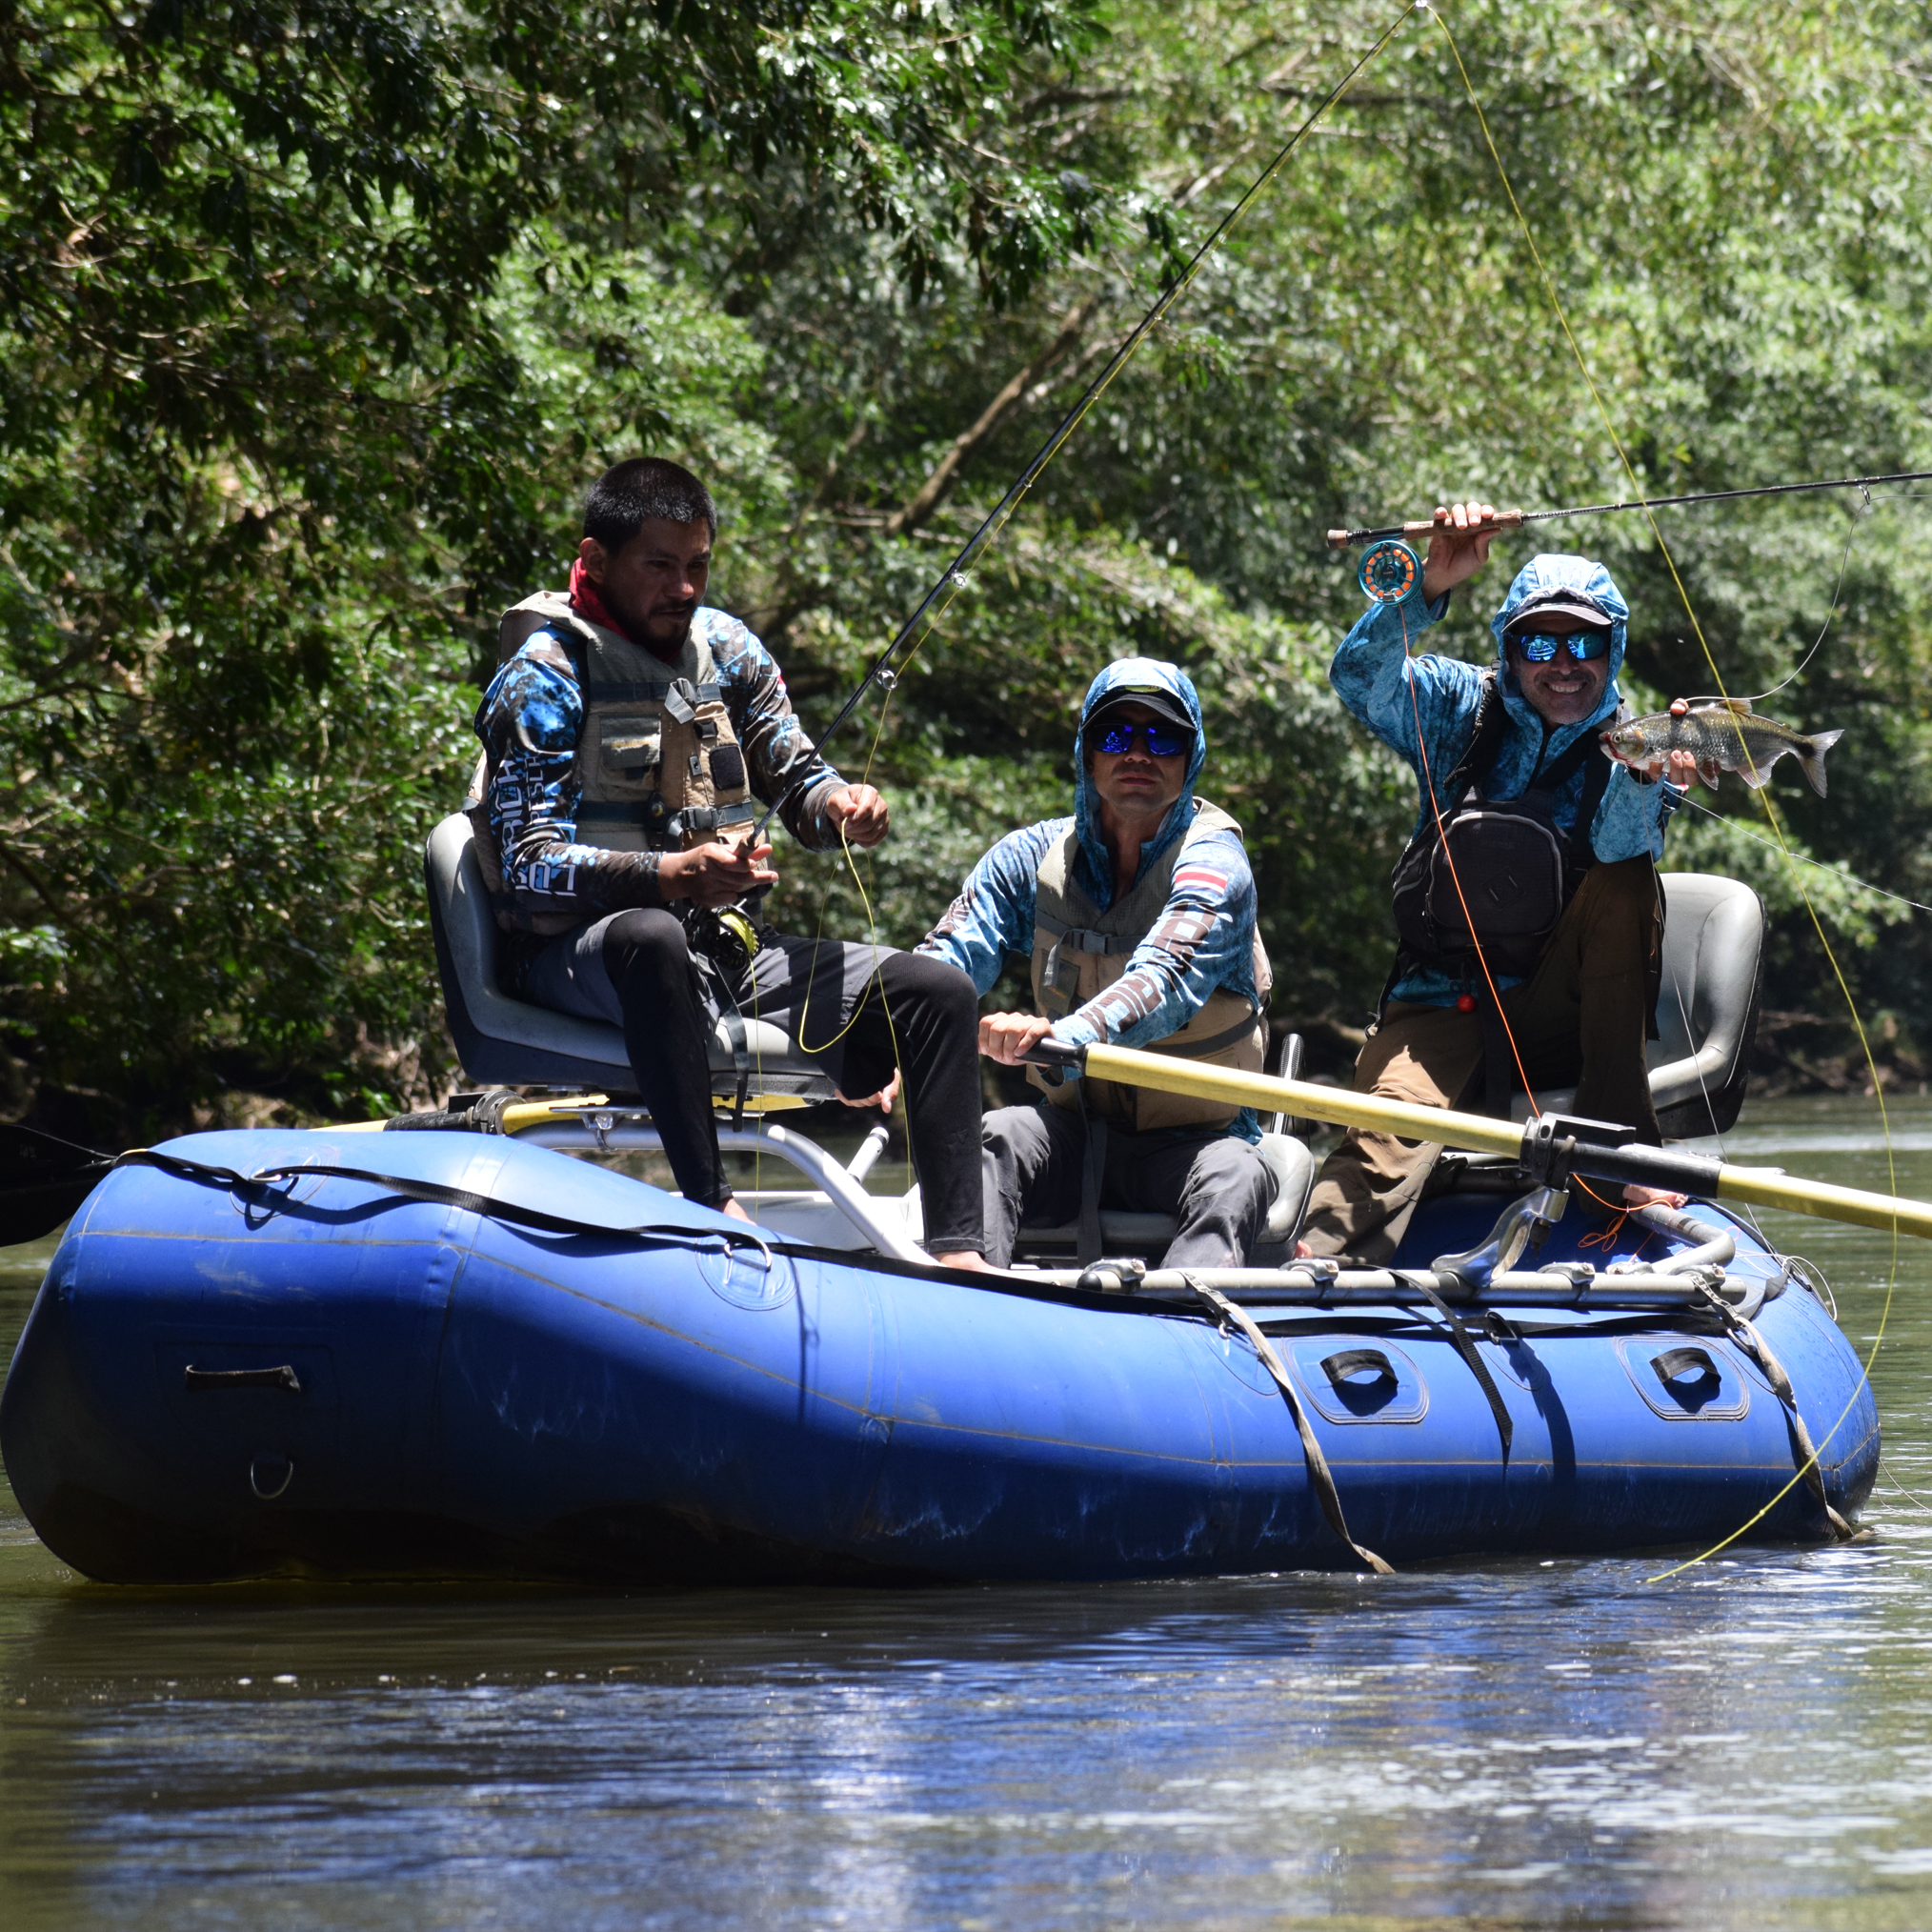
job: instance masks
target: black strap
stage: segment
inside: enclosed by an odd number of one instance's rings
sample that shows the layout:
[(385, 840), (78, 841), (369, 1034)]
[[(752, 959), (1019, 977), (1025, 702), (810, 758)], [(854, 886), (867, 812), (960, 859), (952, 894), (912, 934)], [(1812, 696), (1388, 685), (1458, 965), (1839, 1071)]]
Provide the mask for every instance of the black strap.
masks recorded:
[[(1508, 717), (1494, 672), (1485, 672), (1470, 736), (1447, 778), (1435, 792), (1433, 808), (1425, 812), (1423, 822), (1398, 861), (1395, 874), (1398, 881), (1421, 852), (1432, 852), (1458, 803), (1478, 776), (1494, 762)], [(1395, 987), (1416, 968), (1426, 963), (1399, 943), (1376, 1005), (1376, 1023), (1379, 1027), (1386, 1018), (1388, 1005)]]
[(1081, 1111), (1086, 1130), (1078, 1222), (1077, 1257), (1083, 1268), (1101, 1258), (1104, 1238), (1100, 1219), (1101, 1192), (1104, 1186), (1110, 1123), (1104, 1118), (1088, 1116), (1082, 1089)]
[(441, 1183), (325, 1163), (299, 1163), (265, 1168), (248, 1176), (228, 1167), (201, 1163), (151, 1149), (134, 1149), (121, 1155), (113, 1165), (150, 1165), (178, 1177), (231, 1188), (262, 1189), (270, 1182), (311, 1175), (348, 1179), (380, 1187), (406, 1200), (450, 1206), (505, 1222), (553, 1234), (686, 1242), (714, 1237), (729, 1244), (775, 1253), (775, 1244), (758, 1234), (729, 1229), (697, 1230), (674, 1224), (608, 1225), (584, 1221)]
[(1486, 975), (1479, 990), (1474, 992), (1481, 1036), (1481, 1073), (1484, 1092), (1483, 1112), (1497, 1118), (1510, 1118), (1516, 1057), (1512, 1037), (1498, 998)]
[(1470, 785), (1487, 774), (1499, 753), (1507, 722), (1506, 707), (1494, 672), (1485, 672), (1469, 741), (1438, 795), (1424, 831), (1432, 841), (1437, 835), (1438, 812), (1444, 823)]
[(1694, 1346), (1682, 1346), (1665, 1351), (1653, 1358), (1652, 1365), (1660, 1379), (1667, 1386), (1694, 1369), (1700, 1379), (1720, 1379), (1721, 1372), (1707, 1349)]
[[(665, 703), (680, 684), (696, 703), (721, 702), (721, 687), (715, 683), (694, 685), (685, 678), (663, 682), (653, 682), (586, 679), (580, 681), (584, 703), (588, 704)], [(677, 708), (666, 704), (675, 716)], [(680, 722), (691, 722), (689, 716), (678, 718)]]
[(1322, 1359), (1319, 1365), (1333, 1386), (1338, 1390), (1344, 1390), (1354, 1377), (1365, 1371), (1373, 1371), (1377, 1380), (1399, 1381), (1397, 1374), (1386, 1354), (1379, 1350), (1365, 1348), (1342, 1351)]
[(1611, 760), (1601, 756), (1596, 730), (1586, 730), (1546, 770), (1540, 768), (1534, 773), (1525, 790), (1539, 790), (1553, 793), (1558, 792), (1593, 754), (1597, 754), (1607, 776)]
[(1202, 1040), (1179, 1043), (1172, 1039), (1154, 1043), (1143, 1051), (1186, 1057), (1203, 1057), (1234, 1046), (1252, 1035), (1261, 1016), (1259, 1006), (1250, 1002), (1250, 1010), (1239, 1021)]
[(1196, 1295), (1218, 1317), (1222, 1326), (1238, 1326), (1246, 1336), (1287, 1403), (1303, 1450), (1308, 1476), (1323, 1516), (1337, 1535), (1367, 1567), (1379, 1574), (1391, 1575), (1395, 1572), (1383, 1559), (1354, 1539), (1347, 1524), (1336, 1481), (1287, 1369), (1262, 1329), (1247, 1312), (1188, 1271), (1182, 1271), (1184, 1279)]
[[(1799, 1407), (1791, 1379), (1759, 1329), (1706, 1285), (1700, 1288), (1700, 1296), (1725, 1328), (1730, 1338), (1747, 1349), (1756, 1360), (1784, 1410), (1800, 1475), (1838, 1540), (1849, 1540), (1859, 1533), (1830, 1502), (1824, 1484), (1820, 1457)], [(1655, 1358), (1657, 1373), (1668, 1384), (1665, 1367), (1673, 1358), (1692, 1352), (1676, 1349)]]
[[(1586, 767), (1584, 784), (1577, 816), (1569, 835), (1573, 865), (1580, 871), (1596, 862), (1592, 837), (1594, 822), (1614, 769), (1612, 761), (1606, 756), (1599, 755)], [(1594, 731), (1585, 735), (1584, 745), (1594, 749), (1597, 745), (1597, 735)], [(1625, 714), (1620, 708), (1617, 718), (1611, 721), (1613, 726)]]
[(1413, 1273), (1410, 1278), (1448, 1323), (1452, 1344), (1470, 1369), (1483, 1391), (1499, 1431), (1503, 1459), (1507, 1462), (1513, 1440), (1513, 1423), (1501, 1395), (1487, 1366), (1483, 1361), (1469, 1332), (1457, 1312), (1439, 1294)]

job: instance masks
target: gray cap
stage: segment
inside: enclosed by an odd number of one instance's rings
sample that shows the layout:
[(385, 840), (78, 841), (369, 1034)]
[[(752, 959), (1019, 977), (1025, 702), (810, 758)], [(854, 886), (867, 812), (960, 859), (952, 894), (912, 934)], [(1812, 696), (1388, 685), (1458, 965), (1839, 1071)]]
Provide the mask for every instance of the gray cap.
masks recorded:
[(1180, 699), (1168, 691), (1157, 687), (1140, 688), (1127, 687), (1109, 690), (1102, 703), (1086, 721), (1083, 732), (1128, 704), (1139, 704), (1191, 735), (1197, 732), (1197, 724)]
[(1556, 589), (1531, 597), (1511, 615), (1502, 632), (1505, 641), (1529, 634), (1563, 629), (1609, 632), (1613, 627), (1613, 619), (1603, 608), (1584, 593), (1569, 589)]

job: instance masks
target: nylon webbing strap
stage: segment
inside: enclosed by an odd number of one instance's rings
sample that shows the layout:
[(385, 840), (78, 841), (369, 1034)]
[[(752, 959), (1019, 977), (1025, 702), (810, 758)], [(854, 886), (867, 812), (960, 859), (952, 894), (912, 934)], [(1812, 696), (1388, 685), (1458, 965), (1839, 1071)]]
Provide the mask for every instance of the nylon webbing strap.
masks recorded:
[(716, 1238), (730, 1245), (754, 1248), (764, 1254), (770, 1266), (775, 1253), (770, 1243), (757, 1234), (729, 1229), (696, 1229), (671, 1224), (609, 1225), (577, 1220), (447, 1184), (329, 1164), (308, 1163), (267, 1168), (247, 1176), (230, 1168), (199, 1163), (147, 1148), (123, 1153), (113, 1165), (150, 1165), (180, 1177), (230, 1187), (259, 1188), (271, 1181), (311, 1175), (349, 1179), (382, 1188), (405, 1199), (426, 1204), (448, 1205), (487, 1218), (553, 1234), (688, 1242), (695, 1238)]
[(1819, 1455), (1799, 1408), (1790, 1378), (1755, 1325), (1706, 1286), (1699, 1291), (1721, 1318), (1728, 1333), (1752, 1354), (1784, 1408), (1801, 1476), (1839, 1540), (1851, 1540), (1858, 1533), (1831, 1504), (1825, 1491)]
[[(671, 696), (680, 679), (670, 682), (630, 682), (589, 679), (582, 687), (586, 703), (647, 703), (661, 702)], [(721, 702), (721, 687), (716, 682), (686, 687), (694, 693), (697, 702)]]
[(1139, 941), (1132, 936), (1109, 936), (1085, 928), (1077, 927), (1036, 911), (1035, 925), (1036, 930), (1074, 951), (1089, 954), (1107, 956), (1133, 952)]
[(1391, 1565), (1353, 1539), (1348, 1529), (1334, 1478), (1292, 1381), (1273, 1344), (1246, 1311), (1185, 1270), (1181, 1276), (1195, 1294), (1223, 1319), (1240, 1328), (1284, 1396), (1298, 1434), (1312, 1483), (1324, 1517), (1336, 1533), (1371, 1570), (1383, 1576), (1396, 1574)]
[(1171, 1041), (1154, 1043), (1143, 1050), (1155, 1053), (1186, 1057), (1201, 1057), (1233, 1046), (1252, 1035), (1260, 1017), (1260, 1008), (1251, 1002), (1248, 1014), (1238, 1022), (1202, 1040), (1181, 1044)]
[(1082, 1089), (1078, 1097), (1086, 1134), (1082, 1163), (1081, 1192), (1077, 1221), (1077, 1255), (1083, 1268), (1101, 1258), (1104, 1239), (1100, 1216), (1109, 1140), (1109, 1124), (1106, 1118), (1089, 1117)]
[(1452, 1344), (1474, 1375), (1487, 1399), (1498, 1429), (1504, 1461), (1508, 1460), (1513, 1439), (1513, 1423), (1499, 1390), (1459, 1313), (1417, 1272), (1411, 1272), (1409, 1278), (1448, 1323)]

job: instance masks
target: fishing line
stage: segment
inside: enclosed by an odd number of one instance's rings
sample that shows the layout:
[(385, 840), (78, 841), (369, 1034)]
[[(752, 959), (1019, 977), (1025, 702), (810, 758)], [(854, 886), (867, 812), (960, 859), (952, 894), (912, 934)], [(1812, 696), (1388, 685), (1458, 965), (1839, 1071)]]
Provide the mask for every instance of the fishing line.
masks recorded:
[[(896, 676), (890, 666), (902, 648), (912, 656), (968, 581), (965, 573), (1001, 532), (1038, 477), (1154, 330), (1195, 281), (1203, 266), (1317, 125), (1416, 10), (1427, 10), (1426, 0), (1411, 0), (1324, 96), (1196, 250), (1178, 276), (1165, 288), (953, 559), (902, 627), (877, 657), (816, 741), (819, 751), (842, 729), (873, 684), (884, 681), (889, 692)], [(757, 821), (752, 835), (756, 842), (791, 788)]]
[[(1932, 479), (1932, 471), (1919, 471), (1646, 497), (1640, 496), (1626, 501), (1526, 512), (1512, 508), (1497, 513), (1496, 529), (1499, 532), (1544, 521), (1659, 509), (1846, 489), (1860, 489), (1869, 498), (1870, 489), (1887, 484)], [(1330, 531), (1328, 547), (1341, 549), (1387, 538), (1399, 538), (1422, 533), (1427, 527), (1417, 522), (1374, 529)], [(1636, 474), (1626, 465), (1633, 486), (1640, 487)], [(1900, 492), (1901, 498), (1923, 493)]]
[(1720, 813), (1695, 799), (1686, 797), (1682, 802), (1709, 817), (1726, 826), (1737, 835), (1774, 851), (1782, 851), (1797, 863), (1810, 865), (1860, 889), (1889, 899), (1917, 911), (1932, 913), (1932, 907), (1869, 883), (1845, 870), (1802, 854), (1792, 853), (1789, 849), (1744, 830), (1735, 817)]
[[(999, 535), (1032, 487), (1149, 335), (1194, 283), (1202, 267), (1320, 120), (1425, 0), (1411, 0), (1318, 103), (1197, 249), (1180, 274), (1165, 289), (1046, 438), (1022, 472), (974, 532), (816, 739), (820, 753), (845, 725), (874, 683), (881, 685), (887, 695), (875, 725), (865, 768), (868, 777), (877, 754), (897, 676), (891, 662), (904, 649), (908, 665), (968, 581), (966, 572)], [(866, 912), (876, 962), (876, 930), (871, 905), (841, 826), (841, 845)], [(754, 826), (750, 842), (756, 843), (795, 785), (770, 805)], [(878, 989), (893, 1041), (895, 1061), (905, 1088), (896, 1029), (881, 981)], [(857, 1016), (854, 1015), (826, 1046), (841, 1038)], [(818, 933), (822, 936), (825, 902), (820, 898)]]
[[(1498, 174), (1554, 311), (1607, 434), (1634, 491), (1642, 488), (1581, 350), (1507, 172), (1479, 99), (1446, 20), (1432, 10), (1432, 15), (1447, 42)], [(1882, 1086), (1857, 1003), (1793, 859), (1768, 790), (1757, 794), (1791, 871), (1794, 884), (1811, 920), (1838, 984), (1868, 1066), (1885, 1137), (1890, 1193), (1897, 1195), (1896, 1160)], [(1821, 1459), (1822, 1449), (1842, 1427), (1864, 1386), (1868, 1386), (1871, 1366), (1883, 1340), (1896, 1290), (1899, 1257), (1899, 1228), (1893, 1220), (1892, 1260), (1879, 1329), (1863, 1365), (1860, 1386), (1797, 1475), (1733, 1534), (1700, 1555), (1659, 1574), (1652, 1581), (1665, 1580), (1707, 1560), (1740, 1539), (1773, 1510)], [(1724, 685), (1701, 625), (1649, 501), (1640, 495), (1633, 506), (1642, 510), (1720, 692)], [(1774, 486), (1790, 493), (1797, 486)]]
[[(1754, 706), (1782, 691), (1798, 679), (1824, 642), (1836, 616), (1847, 572), (1849, 557), (1858, 530), (1860, 517), (1870, 514), (1875, 505), (1867, 490), (1863, 494), (1863, 510), (1854, 508), (1829, 608), (1820, 634), (1799, 663), (1784, 678), (1765, 692), (1754, 694), (1742, 700), (1745, 704)], [(1691, 695), (1682, 701), (1688, 704), (1714, 702), (1712, 694)]]
[(1829, 609), (1818, 637), (1801, 661), (1784, 678), (1765, 692), (1754, 695), (1745, 701), (1755, 705), (1783, 690), (1798, 679), (1823, 643), (1837, 615), (1848, 568), (1849, 558), (1862, 518), (1871, 514), (1874, 506), (1868, 489), (1863, 493), (1863, 509), (1854, 506)]

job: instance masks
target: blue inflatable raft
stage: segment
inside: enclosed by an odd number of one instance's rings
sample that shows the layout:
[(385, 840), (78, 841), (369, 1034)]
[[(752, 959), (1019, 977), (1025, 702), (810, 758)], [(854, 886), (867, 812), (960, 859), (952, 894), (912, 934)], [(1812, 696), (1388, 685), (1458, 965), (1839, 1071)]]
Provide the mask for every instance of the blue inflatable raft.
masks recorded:
[[(173, 1582), (272, 1574), (560, 1576), (676, 1583), (822, 1579), (1122, 1579), (1355, 1565), (1357, 1558), (1323, 1517), (1291, 1403), (1247, 1334), (1202, 1305), (960, 1276), (795, 1245), (745, 1246), (742, 1227), (607, 1170), (502, 1136), (281, 1133), (195, 1135), (161, 1150), (201, 1167), (120, 1166), (69, 1227), (25, 1330), (0, 1402), (0, 1449), (27, 1516), (53, 1552), (96, 1580)], [(1584, 1552), (1705, 1543), (1737, 1532), (1795, 1540), (1825, 1534), (1824, 1509), (1797, 1475), (1794, 1422), (1736, 1327), (1691, 1309), (1516, 1308), (1472, 1318), (1462, 1349), (1435, 1305), (1253, 1306), (1248, 1309), (1292, 1379), (1356, 1539), (1393, 1563), (1489, 1552)], [(1878, 1419), (1856, 1356), (1812, 1291), (1721, 1208), (1698, 1208), (1733, 1235), (1760, 1336), (1790, 1379), (1833, 1505), (1849, 1516), (1872, 1486)], [(1411, 1244), (1436, 1254), (1479, 1240), (1498, 1201), (1452, 1195), (1424, 1207)], [(390, 1181), (309, 1172), (247, 1185), (210, 1171), (379, 1168)], [(1576, 1255), (1574, 1212), (1551, 1237), (1543, 1260)], [(1667, 1252), (1668, 1240), (1628, 1228), (1617, 1252)], [(1507, 1454), (1471, 1345), (1512, 1424)]]

